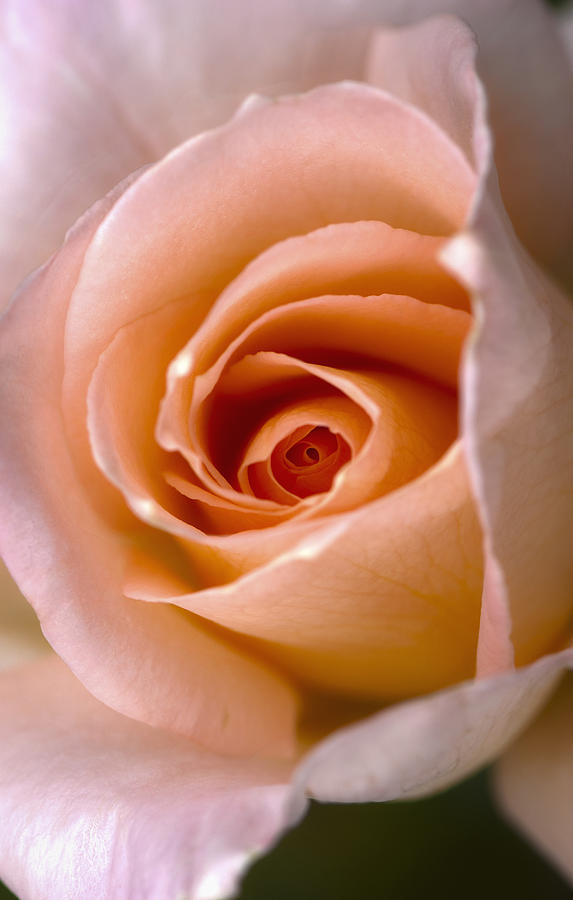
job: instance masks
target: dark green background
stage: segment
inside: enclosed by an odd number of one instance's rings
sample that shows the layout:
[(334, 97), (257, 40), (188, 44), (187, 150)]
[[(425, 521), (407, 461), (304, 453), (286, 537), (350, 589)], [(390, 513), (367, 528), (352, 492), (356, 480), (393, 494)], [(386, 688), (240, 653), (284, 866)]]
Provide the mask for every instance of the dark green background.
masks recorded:
[[(573, 900), (573, 891), (499, 816), (492, 802), (487, 771), (436, 797), (414, 803), (343, 805), (313, 805), (304, 822), (283, 839), (277, 848), (254, 866), (245, 879), (239, 900), (383, 900), (535, 900)], [(572, 0), (547, 0), (549, 5), (560, 8), (570, 4)], [(0, 900), (15, 896), (0, 884)]]
[(573, 892), (561, 879), (497, 814), (491, 799), (488, 773), (481, 774), (441, 795), (415, 803), (344, 805), (315, 805), (301, 826), (285, 837), (277, 849), (253, 868), (244, 882), (240, 900), (427, 900), (571, 900)]

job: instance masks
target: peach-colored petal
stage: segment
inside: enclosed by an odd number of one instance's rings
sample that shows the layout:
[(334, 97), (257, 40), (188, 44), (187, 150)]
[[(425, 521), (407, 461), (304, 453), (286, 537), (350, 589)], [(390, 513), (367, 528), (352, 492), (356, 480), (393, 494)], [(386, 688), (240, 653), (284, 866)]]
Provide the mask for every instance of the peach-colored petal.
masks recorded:
[[(289, 354), (318, 363), (324, 359), (333, 360), (361, 359), (380, 366), (395, 365), (456, 390), (462, 345), (471, 325), (471, 318), (468, 313), (436, 303), (430, 304), (408, 296), (384, 294), (375, 296), (331, 295), (309, 298), (270, 310), (259, 317), (224, 350), (210, 369), (198, 376), (193, 386), (193, 399), (196, 404), (206, 395), (226, 366), (236, 359), (259, 350), (270, 350)], [(162, 420), (168, 419), (170, 403), (167, 397), (162, 414)], [(190, 351), (186, 347), (181, 356)]]
[[(223, 496), (210, 493), (174, 460), (153, 441), (154, 393), (161, 389), (165, 368), (158, 373), (147, 363), (157, 343), (157, 333), (167, 333), (171, 329), (168, 321), (172, 310), (168, 307), (133, 323), (122, 330), (102, 356), (90, 385), (89, 400), (89, 419), (90, 437), (96, 461), (111, 482), (121, 489), (133, 512), (144, 521), (187, 539), (196, 539), (208, 544), (214, 543), (205, 534), (265, 527), (276, 523), (275, 513), (283, 509), (251, 497), (252, 503), (238, 505), (236, 501), (244, 499), (238, 492), (229, 491), (230, 501)], [(132, 371), (140, 372), (137, 392), (133, 391)], [(194, 501), (192, 508), (188, 509), (179, 494)], [(221, 529), (220, 518), (228, 524)]]
[(541, 715), (505, 754), (496, 767), (496, 792), (502, 809), (511, 821), (559, 868), (569, 881), (573, 881), (573, 676), (568, 674), (556, 694)]
[(502, 213), (496, 211), (491, 192), (484, 197), (469, 231), (454, 240), (444, 253), (444, 260), (474, 294), (478, 327), (469, 345), (463, 378), (463, 428), (467, 437), (470, 469), (486, 533), (486, 548), (499, 570), (498, 589), (504, 585), (512, 620), (512, 637), (518, 665), (527, 662), (558, 645), (573, 613), (573, 559), (569, 540), (573, 483), (573, 434), (569, 425), (573, 415), (573, 309), (567, 298), (535, 266), (516, 241)]
[[(160, 443), (172, 451), (177, 450), (214, 491), (237, 502), (244, 502), (244, 497), (230, 490), (228, 481), (222, 480), (206, 446), (206, 429), (215, 412), (202, 410), (205, 399), (216, 400), (226, 382), (231, 393), (230, 414), (224, 415), (219, 408), (221, 440), (227, 441), (231, 429), (237, 441), (237, 420), (242, 423), (251, 418), (262, 403), (262, 382), (252, 377), (246, 384), (237, 378), (240, 364), (232, 366), (232, 361), (265, 348), (292, 354), (305, 360), (333, 359), (344, 366), (346, 358), (364, 359), (364, 365), (398, 365), (419, 375), (450, 387), (456, 388), (461, 348), (471, 320), (465, 311), (401, 296), (362, 297), (339, 295), (297, 301), (264, 313), (230, 344), (210, 369), (194, 378), (188, 371), (183, 378), (178, 375), (179, 365), (194, 356), (192, 340), (173, 364), (171, 386), (162, 404), (157, 436)], [(117, 419), (117, 428), (125, 431), (133, 416), (117, 410), (117, 398), (109, 403), (110, 415)], [(102, 387), (104, 396), (116, 397), (110, 384)], [(237, 399), (242, 392), (242, 411), (237, 408)], [(433, 389), (429, 386), (419, 391), (427, 396)], [(257, 403), (249, 396), (252, 391), (256, 391)], [(447, 408), (452, 405), (442, 392)], [(94, 425), (98, 406), (97, 402), (94, 406)], [(300, 397), (292, 383), (289, 389)], [(208, 329), (212, 316), (204, 323)], [(201, 354), (196, 364), (201, 368)], [(138, 322), (134, 329), (142, 330)]]
[[(327, 227), (305, 236), (284, 241), (259, 256), (219, 297), (206, 321), (170, 366), (169, 386), (161, 408), (156, 438), (165, 448), (181, 452), (189, 458), (189, 407), (203, 398), (231, 359), (259, 348), (317, 354), (338, 351), (370, 357), (377, 361), (405, 366), (451, 386), (457, 386), (460, 348), (470, 320), (461, 309), (449, 309), (467, 304), (467, 298), (456, 283), (439, 271), (436, 254), (442, 243), (427, 236), (390, 228), (382, 223), (360, 222)], [(327, 288), (337, 292), (333, 295), (303, 299)], [(402, 295), (411, 291), (415, 297), (386, 295), (389, 290)], [(382, 296), (367, 296), (372, 290), (382, 292)], [(352, 295), (357, 291), (367, 295)]]
[(561, 672), (573, 662), (571, 650), (544, 659), (517, 671), (459, 685), (434, 695), (394, 706), (360, 723), (340, 730), (319, 744), (303, 761), (294, 779), (296, 793), (291, 804), (296, 819), (304, 807), (303, 794), (324, 801), (347, 802), (377, 801), (420, 797), (442, 790), (493, 760), (513, 740), (544, 704), (557, 682)]
[(166, 599), (244, 634), (263, 639), (266, 652), (309, 683), (357, 696), (389, 698), (427, 691), (471, 675), (474, 671), (482, 575), (479, 556), (481, 536), (471, 500), (463, 460), (459, 449), (424, 476), (384, 498), (318, 526), (315, 521), (313, 534), (268, 564), (224, 586), (181, 595), (166, 592), (167, 584), (130, 583), (127, 592), (146, 600)]
[[(358, 423), (362, 431), (368, 416), (373, 424), (372, 432), (352, 462), (336, 476), (332, 490), (322, 498), (310, 497), (301, 504), (310, 516), (342, 509), (350, 509), (391, 490), (420, 474), (438, 459), (454, 439), (456, 432), (456, 399), (437, 386), (403, 375), (373, 371), (354, 371), (313, 364), (283, 354), (263, 351), (244, 357), (228, 368), (215, 389), (213, 404), (222, 398), (233, 407), (233, 414), (241, 420), (251, 406), (258, 408), (262, 389), (276, 391), (281, 397), (296, 379), (305, 384), (304, 373), (314, 377), (306, 390), (312, 399), (299, 405), (280, 403), (276, 412), (259, 431), (264, 447), (271, 451), (270, 441), (278, 442), (291, 432), (291, 420), (284, 415), (290, 410), (295, 417), (292, 426), (297, 428), (315, 420), (317, 424), (333, 426), (342, 436), (347, 435), (352, 444), (352, 422)], [(320, 380), (353, 402), (338, 409), (340, 427), (322, 416), (323, 396), (320, 392)], [(244, 443), (236, 428), (227, 425), (224, 416), (218, 413), (223, 440), (231, 433), (235, 442)], [(191, 416), (196, 429), (190, 429), (191, 440), (201, 428), (201, 418), (196, 410)], [(204, 458), (208, 467), (213, 470), (221, 460), (209, 459), (203, 438)], [(227, 462), (233, 478), (232, 460)]]
[(196, 900), (213, 900), (233, 893), (243, 869), (273, 842), (284, 824), (284, 806), (291, 767), (274, 760), (236, 760), (206, 752), (189, 740), (133, 721), (110, 710), (91, 697), (60, 661), (54, 658), (0, 676), (0, 782), (0, 876), (18, 896), (49, 900), (91, 900), (95, 898), (163, 900), (184, 896)]
[[(471, 199), (475, 178), (458, 148), (424, 116), (377, 90), (364, 85), (348, 83), (320, 88), (307, 94), (249, 107), (225, 126), (185, 144), (160, 163), (144, 172), (115, 205), (90, 245), (68, 308), (65, 340), (64, 417), (82, 479), (88, 483), (93, 479), (85, 417), (85, 399), (90, 378), (102, 351), (121, 327), (182, 297), (189, 300), (188, 337), (219, 292), (247, 261), (275, 242), (329, 223), (381, 218), (394, 227), (416, 229), (436, 235), (451, 234), (464, 219)], [(331, 165), (324, 167), (325, 153)]]
[[(62, 372), (57, 352), (62, 348), (64, 306), (94, 230), (116, 196), (103, 201), (82, 219), (55, 260), (26, 284), (4, 317), (2, 332), (2, 420), (12, 424), (2, 430), (2, 552), (8, 566), (40, 618), (45, 636), (92, 692), (121, 711), (157, 725), (168, 726), (221, 749), (242, 752), (271, 747), (291, 748), (295, 703), (290, 687), (269, 669), (171, 607), (156, 608), (152, 615), (146, 605), (124, 599), (121, 590), (125, 562), (133, 544), (145, 539), (133, 518), (130, 532), (123, 536), (107, 528), (91, 507), (74, 470), (62, 426), (60, 400)], [(36, 315), (40, 298), (45, 318)], [(228, 694), (233, 683), (238, 693)]]
[[(271, 495), (280, 503), (290, 505), (297, 503), (300, 495), (294, 488), (294, 483), (287, 487), (285, 480), (304, 478), (308, 473), (308, 456), (310, 448), (317, 445), (316, 435), (330, 435), (330, 465), (337, 465), (323, 490), (328, 490), (334, 476), (340, 467), (359, 452), (371, 428), (371, 423), (366, 413), (346, 396), (334, 395), (308, 401), (295, 401), (269, 419), (257, 433), (247, 447), (238, 468), (237, 479), (243, 491), (258, 493), (264, 483), (263, 496)], [(311, 470), (317, 474), (317, 463), (322, 472), (325, 460), (321, 464), (317, 455)], [(342, 443), (346, 448), (341, 457)]]
[[(334, 421), (330, 422), (331, 429), (352, 440), (352, 422), (357, 422), (359, 412), (370, 414), (372, 425), (369, 434), (363, 433), (362, 444), (355, 456), (336, 477), (330, 493), (319, 502), (307, 506), (309, 513), (325, 514), (345, 509), (353, 509), (412, 480), (432, 465), (454, 440), (456, 432), (456, 400), (438, 388), (395, 374), (330, 370), (326, 367), (305, 365), (308, 370), (335, 383), (355, 401), (357, 412), (345, 409), (338, 430)], [(312, 407), (296, 411), (301, 425), (306, 421), (329, 425), (328, 420), (321, 417), (319, 409), (326, 405), (320, 400), (313, 420)], [(261, 353), (242, 362), (249, 363), (261, 357), (279, 359), (278, 355)], [(230, 380), (235, 381), (241, 362), (229, 371)], [(278, 423), (290, 433), (292, 426), (278, 415)]]
[(469, 309), (468, 298), (458, 283), (439, 265), (438, 254), (445, 240), (433, 236), (395, 228), (381, 221), (339, 222), (277, 243), (258, 256), (225, 288), (205, 321), (191, 339), (182, 357), (191, 359), (193, 371), (202, 372), (215, 362), (232, 342), (251, 324), (266, 313), (294, 302), (327, 295), (367, 296), (385, 294), (405, 295), (451, 307)]
[[(227, 125), (192, 140), (143, 173), (106, 220), (88, 254), (68, 315), (65, 359), (73, 380), (83, 352), (95, 359), (119, 327), (183, 295), (196, 303), (225, 285), (250, 259), (277, 241), (331, 223), (377, 218), (393, 226), (436, 235), (449, 235), (464, 221), (475, 181), (458, 148), (425, 117), (382, 92), (362, 84), (346, 83), (323, 87), (309, 93), (249, 107)], [(323, 165), (326, 153), (331, 165)]]

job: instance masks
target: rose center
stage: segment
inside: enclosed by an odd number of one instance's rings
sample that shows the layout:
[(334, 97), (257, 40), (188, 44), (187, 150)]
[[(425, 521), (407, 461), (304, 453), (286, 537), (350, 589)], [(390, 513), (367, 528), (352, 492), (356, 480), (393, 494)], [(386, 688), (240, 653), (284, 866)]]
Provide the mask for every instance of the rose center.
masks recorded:
[(345, 463), (349, 461), (351, 454), (348, 444), (340, 435), (332, 432), (328, 427), (307, 425), (298, 428), (286, 438), (279, 442), (272, 452), (271, 465), (274, 477), (280, 485), (293, 494), (301, 498), (314, 494), (328, 491), (336, 474)]

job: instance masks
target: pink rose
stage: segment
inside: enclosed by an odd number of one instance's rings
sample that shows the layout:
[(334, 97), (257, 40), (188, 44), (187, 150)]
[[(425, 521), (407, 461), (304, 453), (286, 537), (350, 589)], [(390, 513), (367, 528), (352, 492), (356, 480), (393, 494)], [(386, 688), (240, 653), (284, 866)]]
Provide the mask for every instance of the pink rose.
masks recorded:
[[(10, 123), (5, 199), (5, 284), (15, 283), (53, 250), (76, 215), (107, 191), (70, 230), (61, 249), (17, 290), (2, 322), (2, 554), (55, 652), (0, 677), (2, 739), (0, 874), (22, 898), (216, 898), (232, 893), (246, 864), (303, 815), (307, 799), (354, 801), (423, 796), (451, 784), (502, 753), (539, 711), (568, 665), (573, 586), (570, 534), (573, 479), (573, 310), (561, 286), (571, 284), (573, 79), (551, 18), (534, 2), (371, 3), (225, 2), (224, 10), (176, 2), (77, 4), (22, 0), (6, 5), (2, 54)], [(507, 809), (573, 875), (566, 841), (571, 813), (557, 782), (562, 768), (543, 764), (573, 742), (565, 727), (572, 696), (566, 681), (552, 707), (501, 760), (499, 787)], [(11, 612), (4, 631), (12, 659), (19, 658), (27, 632)], [(356, 722), (367, 701), (373, 715)]]

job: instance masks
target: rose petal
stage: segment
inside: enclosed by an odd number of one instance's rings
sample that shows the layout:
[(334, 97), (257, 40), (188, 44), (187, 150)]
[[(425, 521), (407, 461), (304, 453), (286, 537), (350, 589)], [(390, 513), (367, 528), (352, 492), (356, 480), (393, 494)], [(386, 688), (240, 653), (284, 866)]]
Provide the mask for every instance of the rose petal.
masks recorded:
[(294, 17), (291, 4), (279, 0), (262, 14), (259, 3), (226, 1), (215, 16), (209, 3), (145, 0), (134, 6), (127, 0), (78, 7), (74, 0), (58, 0), (47, 5), (39, 0), (9, 0), (2, 6), (0, 56), (1, 107), (7, 110), (0, 201), (3, 217), (0, 266), (3, 287), (9, 296), (18, 281), (54, 251), (77, 216), (136, 167), (161, 157), (169, 149), (196, 133), (225, 121), (245, 96), (254, 90), (282, 93), (360, 75), (366, 32), (351, 25), (333, 32), (327, 25), (333, 14), (326, 8), (315, 12), (298, 3), (299, 15)]
[[(248, 108), (229, 124), (188, 143), (142, 174), (107, 215), (87, 253), (67, 313), (65, 338), (64, 415), (69, 435), (73, 438), (74, 460), (86, 485), (95, 480), (85, 420), (85, 401), (89, 382), (100, 355), (121, 327), (186, 296), (189, 300), (188, 338), (220, 291), (246, 263), (272, 243), (331, 222), (385, 218), (393, 227), (418, 229), (434, 235), (452, 234), (463, 221), (471, 199), (475, 178), (458, 148), (438, 129), (418, 113), (367, 85), (349, 84), (330, 85), (306, 94)], [(324, 166), (325, 153), (331, 164)]]
[[(308, 537), (268, 564), (223, 586), (179, 595), (169, 588), (169, 581), (157, 577), (154, 583), (134, 579), (125, 588), (129, 595), (152, 601), (167, 600), (242, 633), (262, 639), (266, 653), (308, 683), (355, 696), (387, 699), (428, 691), (471, 675), (474, 670), (482, 575), (480, 563), (481, 533), (476, 519), (462, 456), (458, 446), (439, 464), (410, 484), (352, 513), (343, 514), (315, 529)], [(444, 542), (444, 533), (454, 536)]]
[(394, 706), (360, 723), (340, 730), (325, 740), (308, 755), (298, 770), (294, 782), (296, 794), (292, 802), (293, 816), (297, 819), (304, 806), (303, 796), (309, 796), (323, 801), (346, 802), (378, 801), (421, 797), (444, 789), (494, 759), (528, 723), (548, 698), (562, 671), (573, 663), (573, 652), (565, 651), (514, 672), (459, 685), (431, 696)]
[(213, 900), (233, 893), (243, 868), (269, 846), (284, 823), (283, 809), (290, 767), (274, 760), (233, 760), (205, 752), (189, 740), (135, 722), (110, 710), (91, 697), (56, 657), (0, 677), (0, 751), (2, 779), (0, 789), (0, 872), (4, 881), (21, 897), (91, 900), (96, 897), (123, 900), (127, 897), (161, 900), (184, 896), (198, 900)]
[[(376, 90), (361, 84), (341, 84), (249, 109), (226, 126), (187, 143), (143, 175), (108, 216), (88, 254), (69, 309), (66, 340), (66, 376), (79, 394), (78, 379), (84, 380), (119, 327), (184, 295), (190, 298), (191, 334), (195, 328), (196, 308), (205, 309), (218, 292), (252, 258), (273, 243), (331, 222), (381, 219), (396, 228), (409, 228), (436, 235), (451, 234), (464, 221), (475, 180), (457, 148), (425, 118)], [(324, 167), (325, 153), (331, 165)], [(306, 186), (312, 182), (312, 198)]]
[(431, 119), (439, 124), (461, 148), (471, 164), (475, 164), (473, 123), (477, 84), (475, 75), (476, 39), (465, 23), (453, 16), (439, 16), (405, 28), (381, 29), (376, 32), (370, 44), (366, 76), (367, 81), (386, 90), (425, 111)]
[(573, 676), (568, 675), (546, 709), (518, 741), (509, 748), (496, 767), (496, 792), (502, 808), (508, 817), (562, 872), (569, 880), (573, 880)]
[(554, 285), (548, 281), (521, 249), (502, 213), (496, 212), (490, 194), (483, 199), (470, 230), (454, 240), (442, 254), (447, 264), (474, 293), (478, 326), (468, 351), (463, 378), (463, 430), (467, 436), (470, 469), (486, 533), (486, 550), (498, 566), (509, 603), (517, 665), (530, 661), (555, 646), (567, 628), (573, 609), (573, 559), (569, 539), (573, 482), (573, 434), (569, 425), (573, 417), (573, 307)]
[(406, 295), (427, 302), (469, 310), (469, 300), (460, 286), (439, 264), (438, 255), (445, 239), (392, 227), (379, 220), (336, 223), (274, 244), (249, 263), (218, 297), (209, 315), (182, 352), (182, 361), (190, 357), (192, 365), (190, 371), (202, 373), (219, 359), (233, 341), (258, 319), (289, 304), (327, 295), (364, 297), (383, 294)]
[[(495, 141), (495, 156), (503, 198), (519, 236), (537, 257), (565, 276), (571, 276), (570, 246), (573, 235), (573, 209), (561, 198), (573, 195), (573, 167), (569, 164), (573, 151), (573, 78), (549, 12), (540, 3), (518, 0), (487, 0), (478, 4), (470, 0), (447, 2), (414, 4), (427, 15), (438, 7), (440, 12), (454, 12), (466, 19), (476, 31), (479, 68), (484, 80)], [(475, 77), (476, 41), (469, 29), (453, 17), (441, 16), (406, 29), (381, 31), (374, 41), (368, 79), (425, 110), (462, 146), (470, 160), (480, 156), (481, 136), (472, 129), (472, 108), (480, 89)]]
[(1, 202), (5, 225), (0, 244), (4, 251), (0, 264), (8, 295), (19, 280), (58, 246), (67, 227), (86, 207), (132, 169), (155, 158), (188, 136), (226, 120), (245, 95), (253, 91), (279, 94), (345, 78), (362, 78), (369, 27), (415, 21), (435, 12), (454, 12), (467, 19), (478, 34), (481, 67), (491, 97), (495, 129), (499, 136), (497, 159), (510, 208), (546, 259), (562, 256), (571, 236), (571, 221), (561, 200), (566, 182), (571, 186), (570, 164), (573, 108), (571, 79), (548, 12), (533, 0), (410, 0), (354, 0), (341, 5), (325, 0), (271, 0), (262, 14), (259, 0), (224, 0), (216, 8), (199, 0), (141, 0), (136, 9), (124, 0), (80, 8), (71, 0), (61, 0), (48, 6), (38, 0), (11, 0), (3, 5), (0, 56), (2, 99), (12, 125), (6, 129)]
[[(96, 226), (117, 197), (117, 191), (89, 212), (72, 231), (63, 252), (26, 284), (4, 318), (2, 334), (2, 420), (12, 424), (2, 430), (2, 554), (22, 589), (39, 615), (45, 635), (91, 691), (114, 707), (150, 723), (172, 727), (220, 749), (239, 752), (281, 747), (287, 753), (292, 748), (295, 701), (291, 688), (271, 670), (168, 606), (153, 612), (122, 597), (121, 585), (127, 556), (145, 537), (132, 519), (130, 533), (122, 535), (108, 528), (93, 510), (74, 469), (61, 420), (61, 363), (55, 364), (62, 345), (65, 304)], [(45, 318), (36, 315), (40, 297)], [(229, 685), (235, 685), (237, 692), (229, 694)]]
[[(320, 501), (307, 500), (307, 513), (311, 515), (355, 508), (410, 481), (427, 469), (445, 452), (456, 436), (456, 398), (434, 384), (421, 382), (407, 375), (373, 371), (356, 371), (312, 364), (283, 354), (262, 351), (251, 356), (247, 355), (228, 369), (218, 385), (219, 391), (239, 404), (241, 398), (250, 398), (249, 387), (259, 388), (265, 380), (276, 379), (279, 386), (284, 378), (289, 381), (300, 369), (335, 387), (355, 403), (357, 410), (354, 414), (351, 404), (340, 421), (340, 434), (351, 434), (351, 421), (363, 422), (367, 415), (372, 421), (371, 431), (359, 453), (336, 480), (330, 492)], [(303, 400), (300, 411), (302, 418), (298, 424), (303, 425), (313, 415), (311, 401), (306, 407)], [(315, 419), (319, 422), (322, 401), (319, 397)], [(284, 425), (280, 409), (276, 419), (278, 426)]]

